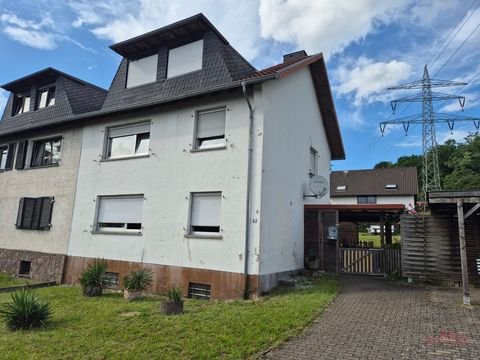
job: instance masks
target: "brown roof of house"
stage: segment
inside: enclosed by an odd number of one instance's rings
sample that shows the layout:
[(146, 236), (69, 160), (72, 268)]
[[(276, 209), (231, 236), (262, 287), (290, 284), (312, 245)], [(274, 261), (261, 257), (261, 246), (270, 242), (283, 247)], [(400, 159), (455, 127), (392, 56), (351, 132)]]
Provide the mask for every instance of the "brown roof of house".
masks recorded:
[(340, 197), (364, 195), (383, 195), (387, 196), (406, 195), (415, 195), (418, 193), (417, 170), (415, 167), (400, 167), (396, 168), (373, 169), (365, 170), (333, 171), (330, 176), (330, 197)]

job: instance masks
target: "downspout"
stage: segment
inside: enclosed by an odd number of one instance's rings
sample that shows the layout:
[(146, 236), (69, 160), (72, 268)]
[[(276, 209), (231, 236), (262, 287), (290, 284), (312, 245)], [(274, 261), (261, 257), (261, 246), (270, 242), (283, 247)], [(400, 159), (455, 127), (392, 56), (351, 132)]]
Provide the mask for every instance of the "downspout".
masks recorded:
[(245, 244), (244, 267), (244, 298), (247, 299), (249, 298), (250, 290), (250, 284), (248, 274), (249, 268), (248, 264), (249, 258), (249, 254), (250, 238), (249, 234), (250, 220), (250, 201), (251, 175), (252, 171), (251, 167), (253, 154), (253, 129), (254, 111), (251, 103), (249, 98), (247, 94), (247, 86), (245, 81), (242, 81), (242, 87), (243, 95), (247, 103), (249, 110), (248, 154), (247, 165), (247, 178), (246, 201), (246, 213), (245, 217), (246, 221), (245, 226)]

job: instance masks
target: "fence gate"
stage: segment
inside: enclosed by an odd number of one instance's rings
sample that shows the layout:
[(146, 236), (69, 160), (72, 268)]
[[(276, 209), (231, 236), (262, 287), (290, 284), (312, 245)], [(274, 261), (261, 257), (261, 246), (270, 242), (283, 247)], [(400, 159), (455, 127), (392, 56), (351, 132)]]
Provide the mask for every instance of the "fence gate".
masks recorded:
[(350, 274), (378, 275), (382, 276), (385, 274), (390, 273), (396, 270), (400, 273), (401, 261), (400, 249), (387, 249), (365, 248), (340, 248), (339, 253), (340, 259), (339, 264), (341, 273)]

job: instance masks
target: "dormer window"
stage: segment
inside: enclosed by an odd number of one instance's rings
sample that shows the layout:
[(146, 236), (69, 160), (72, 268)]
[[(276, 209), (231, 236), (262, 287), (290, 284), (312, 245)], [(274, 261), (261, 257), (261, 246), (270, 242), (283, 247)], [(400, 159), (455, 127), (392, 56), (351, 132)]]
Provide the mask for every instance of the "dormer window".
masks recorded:
[(188, 73), (202, 69), (203, 55), (203, 39), (182, 46), (171, 49), (169, 51), (168, 57), (167, 78), (170, 78)]
[(386, 184), (385, 187), (386, 190), (396, 190), (398, 188), (397, 184)]
[(55, 103), (55, 86), (51, 86), (51, 87), (40, 89), (38, 95), (37, 109), (39, 109), (54, 105)]
[(30, 96), (23, 94), (15, 94), (14, 98), (13, 109), (13, 116), (17, 115), (22, 114), (29, 111), (30, 109)]
[(346, 185), (340, 185), (336, 187), (336, 191), (341, 192), (342, 192), (346, 191), (346, 187), (347, 189)]
[(128, 70), (126, 87), (130, 88), (146, 84), (155, 82), (157, 78), (157, 73), (158, 53), (153, 55), (149, 56), (138, 59), (129, 60), (128, 65)]

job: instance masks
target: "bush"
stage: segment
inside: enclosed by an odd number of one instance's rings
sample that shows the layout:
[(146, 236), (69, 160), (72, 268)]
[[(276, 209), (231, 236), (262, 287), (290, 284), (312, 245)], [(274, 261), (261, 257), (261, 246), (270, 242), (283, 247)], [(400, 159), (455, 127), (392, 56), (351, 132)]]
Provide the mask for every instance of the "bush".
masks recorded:
[(50, 305), (41, 301), (40, 300), (35, 292), (27, 289), (23, 289), (11, 294), (12, 302), (4, 304), (0, 309), (0, 315), (6, 322), (7, 327), (11, 330), (18, 330), (22, 329), (27, 330), (34, 328), (43, 327), (51, 314)]
[(182, 301), (183, 296), (183, 292), (181, 288), (179, 287), (175, 287), (169, 290), (168, 289), (167, 295), (168, 301), (173, 302), (178, 302)]
[(105, 275), (108, 268), (107, 260), (103, 259), (95, 259), (82, 273), (80, 277), (80, 283), (82, 287), (84, 295), (91, 297), (96, 296), (101, 296), (103, 288), (107, 282)]
[(143, 268), (137, 271), (132, 271), (124, 277), (124, 288), (130, 291), (142, 291), (146, 289), (152, 282), (152, 273), (149, 269)]

